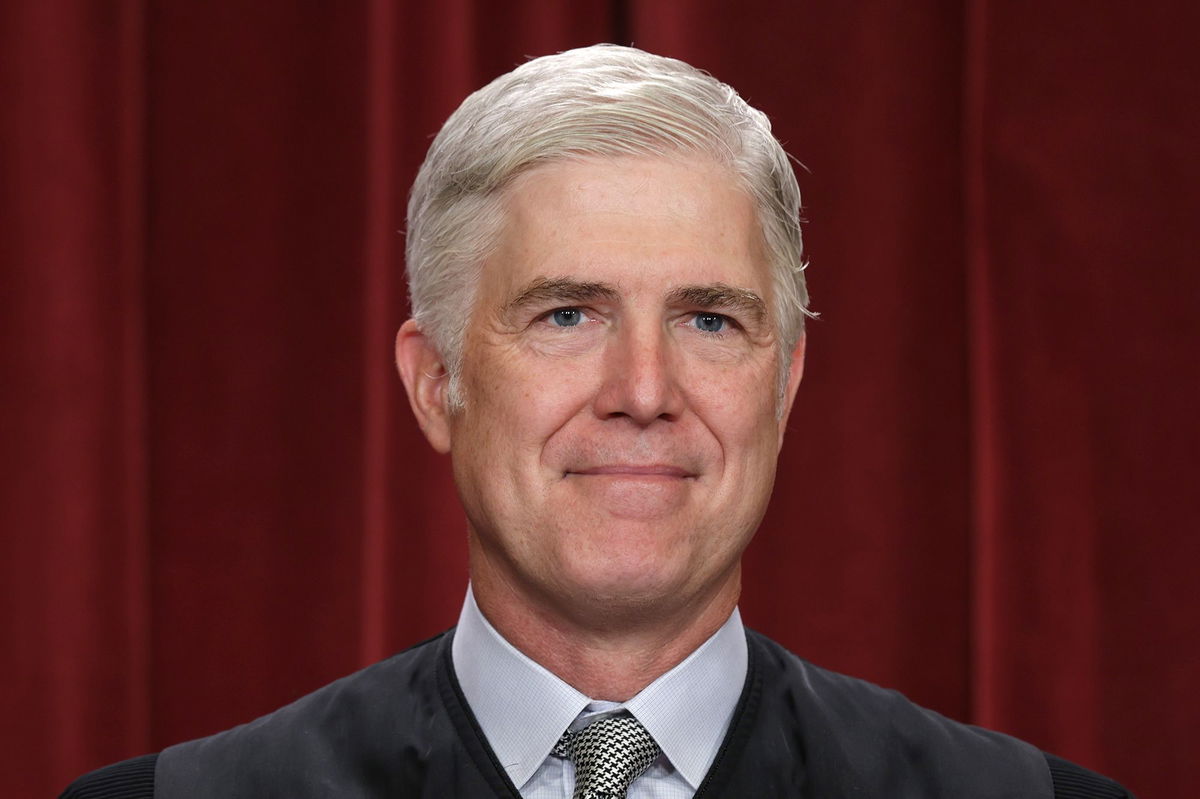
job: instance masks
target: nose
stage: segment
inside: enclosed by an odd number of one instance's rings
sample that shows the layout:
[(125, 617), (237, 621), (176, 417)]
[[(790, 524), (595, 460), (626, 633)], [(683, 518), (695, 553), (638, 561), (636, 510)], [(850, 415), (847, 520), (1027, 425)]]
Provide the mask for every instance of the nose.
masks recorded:
[(680, 353), (661, 324), (648, 323), (640, 326), (630, 324), (615, 333), (609, 341), (603, 364), (602, 384), (595, 400), (596, 413), (605, 418), (626, 417), (640, 425), (648, 425), (657, 419), (676, 420), (684, 409), (684, 398), (680, 383), (681, 372)]

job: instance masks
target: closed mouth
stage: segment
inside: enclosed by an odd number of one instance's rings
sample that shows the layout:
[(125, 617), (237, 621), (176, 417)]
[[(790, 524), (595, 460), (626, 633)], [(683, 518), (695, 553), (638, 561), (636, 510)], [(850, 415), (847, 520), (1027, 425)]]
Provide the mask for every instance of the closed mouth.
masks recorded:
[(643, 478), (667, 478), (684, 479), (693, 478), (697, 475), (681, 467), (668, 464), (609, 464), (575, 469), (570, 469), (565, 472), (565, 476), (601, 476)]

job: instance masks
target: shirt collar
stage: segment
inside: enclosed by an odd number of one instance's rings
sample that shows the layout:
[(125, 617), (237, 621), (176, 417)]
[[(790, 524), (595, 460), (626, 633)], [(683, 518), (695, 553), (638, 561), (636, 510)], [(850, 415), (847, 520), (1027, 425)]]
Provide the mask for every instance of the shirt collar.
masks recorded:
[(739, 611), (735, 608), (723, 626), (682, 662), (661, 676), (628, 701), (625, 706), (648, 730), (675, 768), (694, 790), (698, 788), (719, 750), (744, 687), (747, 671), (747, 642)]
[[(540, 767), (564, 731), (593, 704), (590, 699), (516, 649), (495, 630), (478, 609), (469, 587), (451, 649), (454, 669), (463, 693), (493, 752), (515, 786), (522, 787)], [(702, 781), (718, 751), (743, 688), (747, 669), (747, 647), (741, 617), (736, 608), (723, 626), (682, 662), (664, 674), (627, 702), (610, 708), (627, 710), (646, 727), (672, 765), (694, 790)]]

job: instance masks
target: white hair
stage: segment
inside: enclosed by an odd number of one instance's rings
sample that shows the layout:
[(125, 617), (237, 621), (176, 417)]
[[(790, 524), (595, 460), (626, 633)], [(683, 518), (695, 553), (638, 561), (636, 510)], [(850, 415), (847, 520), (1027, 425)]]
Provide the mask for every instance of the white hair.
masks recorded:
[(810, 314), (803, 272), (799, 188), (788, 157), (773, 135), (768, 117), (746, 103), (732, 88), (684, 62), (617, 45), (597, 45), (530, 60), (470, 95), (448, 119), (433, 142), (414, 183), (409, 201), (406, 258), (413, 318), (440, 353), (450, 378), (448, 393), (452, 407), (462, 406), (460, 378), (466, 319), (470, 317), (481, 266), (498, 242), (503, 220), (503, 190), (517, 176), (551, 161), (582, 157), (703, 155), (727, 167), (753, 199), (772, 270), (773, 314), (780, 345), (779, 395), (785, 394), (791, 351), (803, 332), (804, 317)]

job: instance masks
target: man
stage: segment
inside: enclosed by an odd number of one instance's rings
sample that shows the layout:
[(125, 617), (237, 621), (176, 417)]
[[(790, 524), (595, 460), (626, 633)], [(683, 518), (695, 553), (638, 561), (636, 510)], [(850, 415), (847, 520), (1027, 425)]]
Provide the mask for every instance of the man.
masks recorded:
[(467, 98), (435, 140), (415, 184), (409, 208), (408, 265), (413, 313), (396, 340), (397, 363), (417, 420), (434, 449), (449, 454), (468, 523), (471, 587), (457, 628), (242, 727), (96, 772), (67, 789), (67, 797), (521, 796), (526, 797), (1125, 797), (1118, 785), (1014, 739), (952, 722), (877, 687), (816, 668), (742, 626), (739, 615), (740, 559), (766, 508), (785, 425), (803, 371), (805, 305), (796, 178), (765, 117), (716, 80), (680, 62), (626, 48), (600, 46), (531, 61)]

